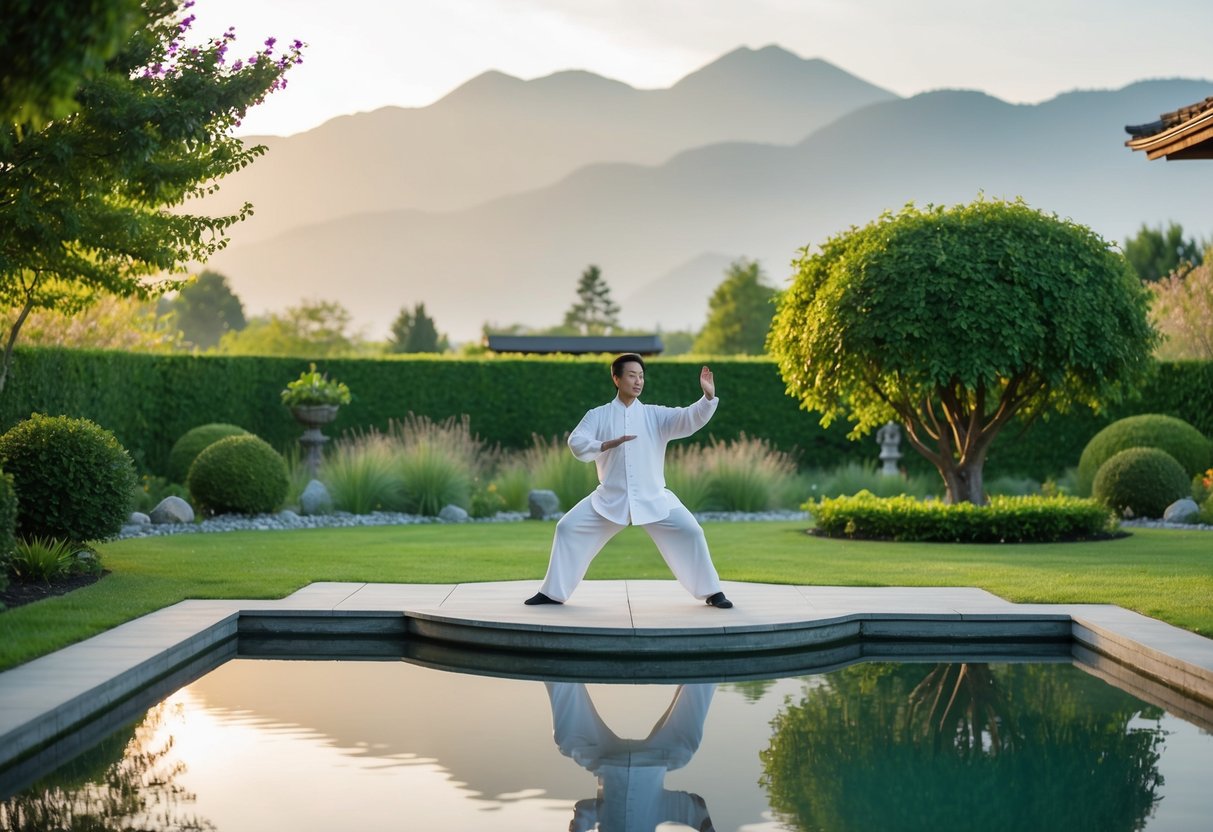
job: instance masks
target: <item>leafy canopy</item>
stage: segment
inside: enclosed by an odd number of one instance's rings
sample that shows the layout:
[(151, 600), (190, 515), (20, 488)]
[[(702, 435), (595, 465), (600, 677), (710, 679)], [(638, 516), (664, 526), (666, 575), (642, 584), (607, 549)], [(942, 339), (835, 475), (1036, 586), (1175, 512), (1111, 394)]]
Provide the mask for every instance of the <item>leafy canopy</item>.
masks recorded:
[(1124, 395), (1144, 378), (1156, 336), (1146, 319), (1147, 293), (1120, 254), (1090, 229), (1016, 202), (980, 199), (950, 208), (909, 206), (827, 240), (815, 254), (802, 249), (793, 284), (783, 293), (769, 343), (789, 392), (806, 408), (821, 412), (823, 426), (840, 417), (854, 421), (853, 439), (892, 419), (906, 425), (911, 444), (937, 466), (947, 482), (949, 467), (981, 465), (991, 440), (1013, 415), (1034, 416), (1079, 405), (1098, 409)]
[[(37, 128), (11, 118), (0, 127), (0, 305), (22, 310), (8, 330), (0, 388), (25, 314), (36, 308), (56, 308), (70, 312), (84, 307), (101, 293), (143, 298), (177, 283), (155, 279), (192, 261), (204, 261), (226, 244), (226, 231), (252, 211), (248, 203), (235, 215), (211, 217), (179, 210), (184, 202), (215, 190), (218, 179), (249, 164), (265, 150), (262, 146), (246, 147), (231, 134), (248, 109), (285, 84), (285, 73), (301, 58), (298, 40), (284, 54), (276, 53), (273, 38), (248, 58), (232, 61), (226, 56), (236, 37), (232, 30), (195, 48), (183, 42), (194, 16), (182, 17), (177, 0), (146, 0), (139, 8), (139, 24), (100, 69), (83, 72), (69, 102), (59, 98), (61, 89), (28, 92), (29, 97), (52, 96), (44, 108), (23, 106), (19, 114), (28, 120), (46, 111), (57, 115)], [(108, 54), (108, 47), (91, 51), (93, 63)]]
[(446, 337), (438, 332), (435, 322), (426, 312), (424, 303), (419, 303), (411, 310), (402, 308), (392, 325), (387, 344), (387, 350), (391, 353), (430, 353), (443, 352), (450, 348)]

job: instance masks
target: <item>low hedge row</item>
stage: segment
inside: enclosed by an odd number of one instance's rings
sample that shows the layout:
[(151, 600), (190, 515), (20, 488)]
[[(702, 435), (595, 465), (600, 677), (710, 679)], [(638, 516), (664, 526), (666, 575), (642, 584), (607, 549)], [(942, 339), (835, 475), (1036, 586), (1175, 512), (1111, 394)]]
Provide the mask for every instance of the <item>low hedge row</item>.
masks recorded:
[(950, 505), (935, 501), (922, 501), (906, 496), (879, 498), (866, 491), (856, 495), (812, 501), (804, 507), (814, 518), (817, 532), (825, 536), (900, 541), (979, 543), (1035, 543), (1090, 539), (1105, 536), (1115, 531), (1116, 519), (1109, 509), (1093, 500), (1068, 497), (993, 497), (987, 506), (979, 507), (969, 503)]
[[(171, 447), (187, 430), (210, 421), (236, 424), (286, 451), (301, 433), (278, 397), (284, 385), (309, 367), (308, 358), (161, 355), (45, 348), (18, 348), (6, 387), (0, 395), (0, 431), (36, 412), (88, 418), (113, 431), (142, 470), (164, 475)], [(382, 429), (412, 412), (438, 421), (467, 414), (474, 434), (507, 448), (527, 448), (533, 435), (560, 436), (572, 428), (587, 409), (613, 396), (607, 361), (603, 356), (579, 357), (407, 357), (317, 360), (320, 369), (351, 387), (354, 398), (326, 433), (334, 436), (350, 430)], [(1164, 363), (1139, 399), (1098, 417), (1087, 412), (1051, 416), (1026, 428), (1012, 424), (993, 443), (986, 475), (1054, 476), (1076, 463), (1086, 442), (1113, 419), (1140, 412), (1164, 413), (1181, 418), (1213, 437), (1213, 362)], [(768, 440), (776, 448), (794, 454), (801, 466), (829, 468), (860, 457), (876, 461), (879, 446), (870, 436), (857, 444), (846, 439), (849, 426), (840, 423), (823, 430), (816, 414), (804, 411), (787, 395), (774, 363), (767, 359), (712, 359), (723, 405), (710, 424), (694, 441), (735, 439), (743, 433)], [(699, 396), (695, 359), (652, 359), (647, 368), (645, 402), (684, 405)], [(934, 470), (903, 442), (903, 465), (914, 473)]]

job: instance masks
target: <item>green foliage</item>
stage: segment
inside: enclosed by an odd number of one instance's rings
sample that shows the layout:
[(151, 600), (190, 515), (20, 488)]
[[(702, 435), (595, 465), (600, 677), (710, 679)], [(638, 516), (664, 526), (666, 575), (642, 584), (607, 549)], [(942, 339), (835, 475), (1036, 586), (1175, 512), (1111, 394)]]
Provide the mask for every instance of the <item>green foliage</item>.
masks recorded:
[(538, 435), (532, 436), (532, 445), (522, 453), (523, 463), (530, 476), (532, 489), (551, 490), (556, 494), (562, 511), (568, 511), (598, 486), (596, 465), (578, 461), (567, 446), (567, 433), (561, 438), (553, 437), (546, 439)]
[(1210, 493), (1201, 504), (1201, 510), (1198, 519), (1200, 523), (1208, 525), (1213, 525), (1213, 493)]
[(1213, 444), (1194, 427), (1183, 420), (1157, 413), (1149, 413), (1128, 417), (1112, 423), (1095, 434), (1083, 449), (1078, 465), (1078, 486), (1080, 495), (1090, 495), (1097, 472), (1108, 459), (1123, 450), (1135, 447), (1153, 447), (1165, 451), (1179, 463), (1188, 477), (1203, 471), (1213, 462)]
[(990, 665), (979, 663), (935, 664), (909, 662), (896, 664), (858, 664), (815, 678), (773, 718), (770, 745), (761, 751), (762, 777), (778, 828), (819, 832), (870, 832), (874, 830), (1066, 830), (1070, 832), (1127, 832), (1147, 827), (1164, 792), (1159, 760), (1166, 738), (1155, 708), (1077, 668), (1016, 663)]
[(710, 511), (758, 512), (793, 507), (803, 499), (802, 482), (797, 476), (795, 465), (791, 457), (764, 440), (743, 435), (731, 440), (711, 440), (708, 446), (680, 443), (667, 450), (665, 473), (667, 487), (676, 494), (684, 505), (693, 512)]
[[(294, 378), (307, 364), (296, 359), (17, 348), (13, 376), (0, 401), (0, 430), (10, 427), (33, 411), (65, 413), (106, 424), (130, 451), (140, 470), (166, 475), (170, 450), (181, 434), (203, 422), (238, 423), (282, 450), (296, 446), (300, 429), (279, 403), (284, 378)], [(473, 359), (427, 357), (327, 360), (323, 367), (358, 392), (357, 407), (343, 408), (325, 434), (336, 437), (347, 431), (387, 430), (391, 421), (410, 411), (437, 421), (466, 414), (475, 433), (490, 444), (517, 450), (531, 445), (532, 435), (559, 436), (576, 424), (587, 409), (614, 396), (606, 357), (493, 357)], [(996, 440), (990, 452), (989, 473), (1026, 475), (1043, 480), (1076, 463), (1087, 441), (1111, 420), (1148, 409), (1180, 418), (1213, 436), (1213, 362), (1162, 363), (1138, 399), (1119, 405), (1099, 417), (1084, 411), (1049, 415), (1022, 431), (1015, 423)], [(707, 429), (685, 441), (696, 445), (745, 435), (764, 438), (781, 451), (794, 454), (801, 468), (830, 469), (866, 453), (875, 459), (876, 444), (849, 442), (845, 425), (820, 426), (817, 415), (800, 409), (785, 393), (775, 363), (764, 359), (737, 358), (712, 360), (722, 404)], [(657, 359), (647, 362), (645, 402), (683, 406), (699, 397), (697, 361)], [(935, 470), (915, 453), (901, 459), (910, 475), (927, 474), (938, 482)]]
[(219, 341), (217, 352), (227, 355), (258, 356), (329, 357), (363, 354), (369, 351), (360, 336), (350, 331), (352, 317), (344, 305), (334, 301), (304, 301), (300, 305), (287, 308), (284, 313), (251, 320), (243, 330), (226, 332)]
[(111, 432), (88, 420), (35, 413), (0, 436), (0, 469), (11, 475), (18, 499), (17, 534), (21, 537), (51, 537), (77, 542), (107, 539), (117, 534), (128, 516), (136, 483), (135, 468), (129, 455)]
[(168, 479), (175, 483), (185, 483), (191, 466), (199, 454), (213, 443), (229, 436), (243, 435), (249, 432), (237, 425), (225, 423), (211, 423), (192, 428), (184, 433), (174, 444), (169, 454), (167, 471)]
[(913, 446), (941, 472), (951, 501), (981, 499), (979, 474), (992, 441), (1016, 414), (1029, 421), (1045, 412), (1082, 407), (1097, 409), (1121, 400), (1145, 379), (1155, 338), (1146, 318), (1147, 294), (1119, 254), (1089, 228), (1030, 209), (1025, 203), (979, 200), (968, 205), (920, 210), (913, 206), (827, 240), (815, 254), (803, 249), (792, 286), (782, 294), (769, 343), (789, 392), (804, 408), (820, 412), (823, 425), (843, 417), (855, 423), (850, 435), (858, 437), (892, 419), (907, 428)]
[(140, 478), (134, 491), (132, 506), (132, 510), (147, 514), (153, 509), (164, 499), (169, 496), (175, 496), (189, 501), (189, 491), (183, 484), (185, 477), (171, 481), (166, 478), (144, 473)]
[[(0, 471), (0, 576), (4, 575), (5, 571), (4, 564), (14, 550), (15, 544), (15, 535), (18, 512), (18, 500), (11, 475)], [(0, 590), (4, 589), (0, 578)]]
[(581, 274), (577, 288), (577, 302), (565, 313), (564, 323), (565, 327), (579, 334), (586, 335), (598, 335), (607, 334), (619, 328), (619, 307), (610, 298), (610, 288), (602, 277), (599, 267), (591, 265)]
[(477, 477), (472, 484), (470, 503), (468, 510), (471, 517), (478, 518), (487, 518), (492, 517), (499, 513), (510, 509), (505, 496), (500, 492), (496, 483), (491, 481), (486, 482)]
[(870, 460), (866, 462), (849, 462), (831, 469), (809, 471), (805, 477), (808, 483), (806, 491), (814, 498), (849, 496), (865, 491), (880, 497), (907, 495), (920, 498), (939, 495), (939, 482), (937, 476), (917, 474), (901, 475), (885, 475), (878, 470), (876, 462)]
[(246, 514), (270, 513), (278, 509), (285, 499), (289, 485), (287, 466), (284, 458), (267, 443), (255, 435), (245, 434), (220, 439), (203, 450), (194, 461), (187, 478), (187, 484), (199, 511), (215, 514), (229, 513)]
[(0, 123), (12, 123), (24, 130), (39, 129), (51, 120), (66, 117), (76, 110), (81, 83), (100, 75), (143, 18), (140, 0), (7, 0), (0, 9), (6, 24), (0, 28), (0, 53), (6, 56), (0, 74)]
[(946, 504), (936, 501), (920, 501), (907, 496), (880, 498), (865, 491), (850, 497), (827, 498), (807, 503), (804, 508), (813, 515), (818, 533), (828, 536), (879, 540), (972, 543), (1032, 543), (1079, 540), (1101, 537), (1114, 531), (1115, 520), (1106, 507), (1093, 500), (1068, 497), (992, 497), (987, 506), (977, 506), (970, 503)]
[[(136, 298), (126, 298), (100, 294), (83, 309), (32, 309), (21, 328), (22, 343), (39, 346), (123, 350), (146, 352), (169, 352), (181, 347), (181, 337), (172, 316), (158, 314), (155, 304)], [(4, 319), (4, 325), (10, 328), (22, 310), (13, 308)]]
[(706, 323), (695, 341), (692, 349), (694, 353), (721, 355), (741, 354), (760, 355), (765, 352), (765, 343), (775, 311), (773, 301), (777, 290), (765, 285), (763, 272), (757, 262), (740, 259), (731, 264), (725, 274), (725, 280), (717, 286), (709, 300), (709, 313)]
[(1115, 454), (1101, 465), (1094, 479), (1092, 494), (1094, 499), (1108, 506), (1123, 516), (1132, 517), (1161, 518), (1169, 504), (1190, 495), (1190, 482), (1181, 465), (1167, 451), (1150, 447), (1131, 447)]
[(228, 285), (226, 277), (214, 271), (205, 270), (179, 289), (175, 298), (161, 303), (164, 310), (174, 313), (176, 322), (186, 341), (200, 349), (206, 349), (216, 346), (223, 335), (230, 331), (237, 332), (245, 328), (246, 322), (243, 305)]
[(407, 512), (428, 516), (435, 516), (447, 505), (456, 505), (467, 509), (470, 505), (472, 478), (467, 468), (435, 446), (426, 444), (420, 444), (404, 448), (398, 463), (400, 474), (404, 484), (404, 508)]
[(1149, 228), (1143, 223), (1135, 237), (1127, 238), (1124, 245), (1125, 257), (1141, 280), (1148, 282), (1158, 281), (1177, 272), (1183, 273), (1202, 263), (1201, 247), (1195, 239), (1185, 239), (1182, 226), (1172, 221), (1165, 230)]
[[(72, 575), (97, 569), (99, 565), (91, 552), (80, 552), (79, 547), (66, 540), (36, 537), (16, 539), (14, 551), (9, 560), (9, 569), (14, 579), (20, 582), (52, 582)], [(81, 553), (87, 557), (81, 558)]]
[(335, 509), (356, 514), (366, 514), (378, 511), (403, 511), (403, 484), (396, 460), (395, 449), (388, 438), (376, 431), (340, 441), (325, 458), (319, 474), (329, 491)]
[(289, 407), (313, 405), (345, 405), (351, 402), (351, 391), (345, 383), (328, 379), (326, 374), (319, 373), (314, 362), (296, 380), (289, 382), (280, 394), (281, 402)]
[[(254, 61), (223, 62), (230, 39), (219, 36), (196, 48), (179, 49), (179, 40), (191, 21), (174, 1), (140, 3), (134, 28), (130, 25), (131, 3), (121, 0), (116, 14), (103, 13), (94, 22), (82, 8), (68, 16), (105, 37), (84, 43), (81, 63), (53, 56), (52, 67), (65, 67), (74, 104), (64, 98), (63, 80), (51, 82), (49, 107), (59, 115), (35, 126), (6, 121), (0, 124), (0, 301), (3, 308), (79, 310), (99, 291), (143, 298), (177, 283), (155, 277), (193, 261), (204, 261), (225, 246), (227, 230), (252, 210), (247, 203), (238, 213), (217, 218), (181, 211), (182, 203), (214, 190), (215, 181), (252, 163), (265, 149), (245, 146), (231, 134), (248, 109), (281, 85), (284, 75), (299, 57), (300, 43), (271, 57), (269, 43)], [(47, 58), (53, 39), (39, 41), (25, 58)], [(23, 319), (19, 315), (5, 332), (7, 344), (16, 339)], [(39, 37), (55, 25), (50, 16), (28, 31)], [(10, 362), (7, 349), (0, 370), (2, 388)], [(53, 1), (51, 15), (63, 14), (63, 4)], [(74, 32), (80, 24), (70, 23), (64, 30)], [(4, 48), (7, 61), (16, 55)]]
[(449, 349), (449, 343), (445, 335), (440, 335), (432, 318), (426, 313), (424, 303), (418, 303), (412, 311), (402, 308), (392, 325), (388, 341), (388, 352), (393, 353), (431, 353), (444, 352)]
[(1194, 500), (1198, 503), (1202, 503), (1211, 495), (1213, 495), (1213, 467), (1208, 469), (1193, 476), (1192, 481), (1192, 495)]

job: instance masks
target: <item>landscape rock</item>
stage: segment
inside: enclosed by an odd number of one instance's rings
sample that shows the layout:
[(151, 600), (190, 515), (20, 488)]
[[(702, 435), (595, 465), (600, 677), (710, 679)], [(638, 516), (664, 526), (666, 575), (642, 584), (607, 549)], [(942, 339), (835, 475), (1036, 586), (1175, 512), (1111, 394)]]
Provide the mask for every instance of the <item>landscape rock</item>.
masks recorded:
[(535, 489), (530, 491), (528, 497), (528, 503), (531, 519), (546, 519), (560, 512), (560, 504), (556, 494), (550, 490)]
[(456, 505), (451, 504), (444, 507), (440, 512), (438, 516), (441, 521), (449, 523), (463, 523), (469, 521), (469, 515), (467, 511)]
[(1200, 512), (1198, 504), (1192, 498), (1183, 498), (1172, 503), (1164, 510), (1163, 521), (1173, 523), (1192, 523), (1196, 522)]
[(330, 514), (333, 510), (333, 503), (332, 498), (326, 486), (318, 480), (311, 479), (300, 496), (300, 513), (305, 516)]
[(190, 504), (180, 497), (174, 496), (167, 496), (150, 512), (149, 518), (152, 524), (173, 524), (192, 523), (196, 517)]
[(140, 526), (149, 524), (151, 521), (150, 517), (144, 513), (135, 511), (131, 513), (129, 517), (126, 525)]
[(278, 519), (287, 523), (291, 523), (298, 520), (299, 516), (295, 511), (288, 509), (284, 509), (278, 513)]

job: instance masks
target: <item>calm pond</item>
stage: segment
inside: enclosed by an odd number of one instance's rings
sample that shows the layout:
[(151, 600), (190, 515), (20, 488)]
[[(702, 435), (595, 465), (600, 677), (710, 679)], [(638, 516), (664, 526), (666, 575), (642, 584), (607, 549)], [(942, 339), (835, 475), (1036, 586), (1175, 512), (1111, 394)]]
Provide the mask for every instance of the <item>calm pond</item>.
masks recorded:
[(769, 680), (675, 685), (545, 682), (448, 672), (401, 661), (303, 661), (233, 659), (179, 690), (97, 746), (0, 804), (1, 830), (293, 830), (600, 830), (646, 832), (656, 829), (775, 830), (1025, 830), (1186, 832), (1213, 828), (1213, 735), (1124, 692), (1070, 663), (860, 663), (827, 673)]

